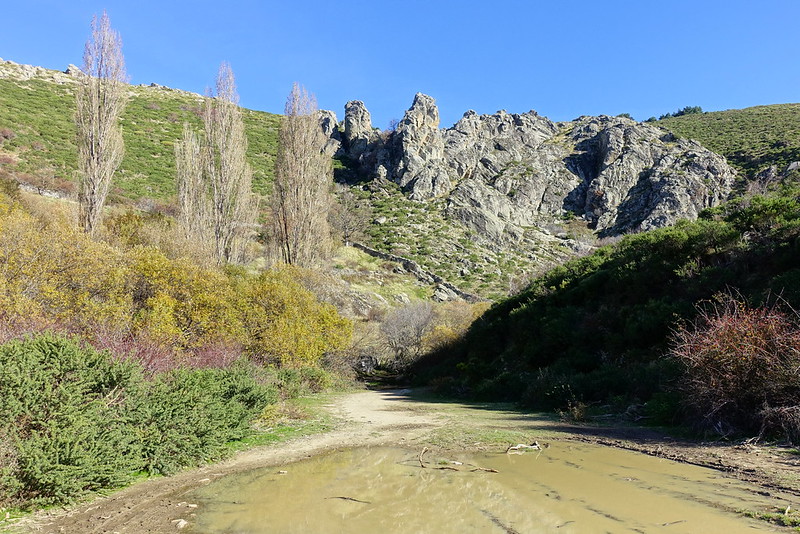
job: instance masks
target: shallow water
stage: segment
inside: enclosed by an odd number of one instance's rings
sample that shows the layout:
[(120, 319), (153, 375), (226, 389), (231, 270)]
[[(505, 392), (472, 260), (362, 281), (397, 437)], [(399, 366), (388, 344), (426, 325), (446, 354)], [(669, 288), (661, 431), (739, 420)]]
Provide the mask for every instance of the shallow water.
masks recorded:
[[(225, 477), (191, 494), (198, 507), (194, 531), (210, 534), (307, 533), (553, 533), (652, 532), (722, 534), (771, 530), (768, 524), (745, 518), (731, 511), (741, 509), (772, 511), (789, 505), (779, 497), (761, 495), (752, 487), (715, 471), (607, 447), (559, 442), (544, 450), (518, 455), (464, 455), (446, 458), (499, 472), (475, 471), (468, 465), (447, 464), (431, 453), (425, 453), (425, 468), (420, 468), (417, 451), (388, 448), (352, 449), (325, 454), (287, 466), (267, 468)], [(454, 467), (460, 470), (434, 469), (443, 466)]]

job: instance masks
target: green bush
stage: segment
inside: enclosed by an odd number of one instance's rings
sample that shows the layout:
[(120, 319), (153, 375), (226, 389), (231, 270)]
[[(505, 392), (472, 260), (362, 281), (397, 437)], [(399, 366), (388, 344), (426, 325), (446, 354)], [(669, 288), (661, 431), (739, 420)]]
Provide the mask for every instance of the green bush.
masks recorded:
[(222, 456), (227, 442), (245, 437), (251, 420), (278, 397), (276, 387), (268, 385), (262, 370), (242, 361), (225, 369), (177, 369), (147, 379), (139, 362), (117, 360), (106, 352), (99, 352), (76, 341), (52, 334), (43, 334), (34, 338), (12, 341), (0, 347), (0, 435), (4, 438), (0, 450), (0, 505), (28, 506), (67, 502), (87, 492), (123, 484), (139, 471), (166, 473)]
[(135, 391), (129, 400), (129, 416), (135, 425), (136, 440), (140, 445), (144, 469), (151, 473), (169, 474), (182, 467), (218, 458), (224, 453), (226, 442), (244, 438), (249, 428), (249, 422), (268, 404), (277, 400), (277, 390), (259, 385), (253, 377), (252, 370), (241, 364), (230, 369), (177, 369), (158, 376), (151, 382), (144, 384)]
[[(702, 219), (694, 222), (683, 221), (671, 227), (624, 237), (616, 245), (600, 248), (594, 254), (560, 265), (534, 280), (524, 292), (496, 304), (473, 324), (463, 340), (421, 359), (415, 370), (420, 378), (455, 384), (454, 389), (485, 397), (496, 395), (542, 409), (560, 408), (574, 402), (605, 404), (614, 396), (632, 403), (646, 403), (653, 395), (674, 390), (681, 368), (661, 357), (669, 350), (669, 334), (679, 320), (690, 320), (698, 314), (695, 303), (734, 287), (753, 303), (766, 302), (770, 294), (779, 295), (797, 309), (800, 292), (800, 194), (788, 188), (768, 197), (751, 197), (705, 213)], [(659, 420), (668, 420), (667, 414), (653, 406)]]
[(0, 486), (15, 487), (18, 494), (5, 497), (15, 501), (43, 504), (62, 502), (88, 491), (124, 483), (131, 472), (140, 468), (137, 445), (129, 432), (125, 414), (125, 390), (141, 379), (141, 373), (134, 364), (112, 360), (108, 354), (81, 347), (78, 343), (48, 334), (33, 339), (9, 342), (0, 348), (0, 431), (8, 436), (14, 449), (15, 466), (4, 473), (6, 479)]

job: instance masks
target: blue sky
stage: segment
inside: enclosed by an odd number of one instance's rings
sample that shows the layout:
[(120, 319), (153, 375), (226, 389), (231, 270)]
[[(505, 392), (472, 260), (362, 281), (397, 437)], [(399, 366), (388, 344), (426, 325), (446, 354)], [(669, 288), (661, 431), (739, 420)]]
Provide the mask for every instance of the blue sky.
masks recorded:
[(92, 14), (108, 10), (113, 27), (120, 32), (131, 83), (157, 83), (202, 93), (213, 81), (221, 60), (229, 61), (236, 75), (242, 106), (279, 113), (293, 82), (300, 82), (317, 95), (320, 107), (334, 110), (341, 120), (346, 100), (362, 100), (373, 115), (373, 125), (384, 129), (392, 118), (401, 118), (417, 91), (436, 98), (444, 127), (452, 125), (469, 108), (479, 113), (536, 111), (555, 120), (569, 120), (581, 115), (629, 113), (640, 120), (687, 106), (700, 106), (706, 111), (800, 101), (800, 0), (725, 1), (575, 0), (570, 2), (546, 1), (467, 0), (231, 1), (8, 0), (2, 8), (4, 22), (0, 37), (0, 58), (62, 70), (70, 63), (80, 64)]

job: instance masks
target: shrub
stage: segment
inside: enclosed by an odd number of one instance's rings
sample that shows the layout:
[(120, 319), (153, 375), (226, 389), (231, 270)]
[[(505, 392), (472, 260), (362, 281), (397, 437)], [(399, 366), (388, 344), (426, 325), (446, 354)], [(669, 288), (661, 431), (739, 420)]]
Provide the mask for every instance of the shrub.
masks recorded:
[(325, 352), (338, 350), (346, 346), (351, 337), (352, 325), (350, 321), (341, 317), (332, 305), (319, 302), (314, 295), (300, 284), (296, 268), (285, 266), (264, 273), (254, 279), (242, 278), (238, 279), (237, 292), (241, 298), (239, 305), (246, 333), (245, 349), (255, 361), (291, 367), (316, 366)]
[(277, 390), (257, 384), (248, 365), (240, 364), (227, 369), (177, 369), (161, 375), (136, 390), (129, 400), (130, 416), (136, 423), (136, 438), (141, 448), (143, 468), (151, 473), (169, 474), (180, 468), (222, 457), (227, 441), (242, 439), (248, 431), (250, 421), (268, 404), (277, 400)]
[(0, 430), (8, 436), (14, 449), (9, 455), (15, 460), (0, 473), (0, 486), (14, 491), (5, 498), (15, 501), (42, 504), (63, 502), (88, 491), (124, 483), (131, 472), (139, 468), (137, 446), (123, 418), (125, 389), (141, 378), (136, 365), (112, 360), (108, 354), (84, 348), (74, 341), (48, 334), (33, 339), (12, 341), (0, 347)]
[(425, 337), (433, 326), (434, 315), (433, 306), (428, 302), (417, 302), (389, 311), (380, 327), (388, 346), (394, 353), (400, 364), (409, 364), (411, 359), (419, 356), (422, 352), (424, 347), (423, 342)]
[(800, 366), (800, 329), (796, 314), (774, 305), (751, 308), (730, 294), (721, 294), (707, 308), (701, 309), (695, 322), (678, 326), (673, 335), (671, 355), (682, 363), (686, 372), (683, 385), (684, 401), (700, 427), (722, 433), (737, 431), (757, 432), (784, 431), (792, 440), (797, 438), (796, 430), (787, 433), (781, 415), (797, 419), (796, 408), (800, 403), (800, 382), (797, 377)]
[(227, 442), (243, 438), (249, 432), (249, 424), (268, 404), (278, 401), (277, 389), (262, 376), (263, 370), (244, 362), (237, 362), (224, 369), (175, 369), (147, 379), (138, 361), (114, 359), (109, 353), (97, 351), (74, 340), (53, 334), (45, 334), (32, 338), (12, 341), (0, 347), (0, 465), (0, 506), (42, 505), (67, 502), (89, 491), (118, 486), (140, 471), (166, 473), (222, 456)]

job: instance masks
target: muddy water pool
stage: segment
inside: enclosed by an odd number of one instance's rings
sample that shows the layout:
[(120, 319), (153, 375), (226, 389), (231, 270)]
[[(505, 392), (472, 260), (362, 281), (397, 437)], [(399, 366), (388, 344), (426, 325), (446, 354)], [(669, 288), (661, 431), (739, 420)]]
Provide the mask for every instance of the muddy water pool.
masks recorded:
[[(741, 516), (735, 510), (774, 511), (795, 505), (791, 497), (764, 491), (716, 471), (616, 449), (580, 443), (556, 442), (546, 449), (518, 454), (455, 454), (425, 453), (423, 469), (418, 461), (420, 451), (382, 447), (335, 451), (285, 466), (265, 468), (223, 477), (189, 496), (199, 506), (190, 530), (207, 534), (358, 533), (615, 533), (636, 532), (729, 534), (773, 531), (769, 524)], [(473, 470), (477, 467), (498, 471)]]

